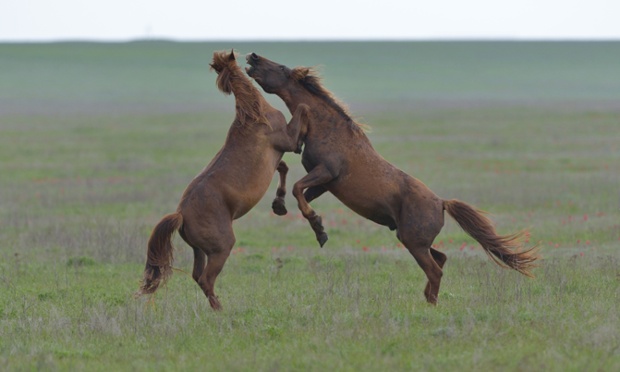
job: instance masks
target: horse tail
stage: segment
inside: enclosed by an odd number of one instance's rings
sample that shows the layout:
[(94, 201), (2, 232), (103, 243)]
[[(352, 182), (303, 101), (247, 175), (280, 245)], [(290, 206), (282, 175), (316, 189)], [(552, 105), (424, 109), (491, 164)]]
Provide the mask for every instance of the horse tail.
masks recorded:
[(172, 235), (181, 227), (183, 220), (181, 213), (176, 212), (163, 217), (153, 230), (148, 242), (147, 259), (142, 282), (139, 290), (136, 294), (137, 296), (154, 293), (162, 282), (165, 282), (172, 273), (173, 252)]
[(536, 246), (523, 250), (523, 244), (521, 243), (523, 232), (519, 232), (511, 235), (498, 235), (491, 221), (485, 216), (485, 212), (478, 210), (465, 202), (454, 200), (443, 200), (444, 208), (456, 221), (464, 231), (481, 244), (487, 254), (500, 266), (511, 268), (529, 277), (534, 277), (530, 270), (538, 265), (533, 264), (539, 258)]

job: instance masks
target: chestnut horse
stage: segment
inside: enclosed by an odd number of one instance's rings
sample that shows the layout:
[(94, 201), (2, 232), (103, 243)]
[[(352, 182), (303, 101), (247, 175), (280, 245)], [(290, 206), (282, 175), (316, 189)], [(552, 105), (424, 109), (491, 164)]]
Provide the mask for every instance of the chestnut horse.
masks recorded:
[(175, 213), (166, 215), (155, 227), (148, 242), (147, 259), (142, 282), (138, 295), (154, 293), (172, 272), (173, 249), (171, 238), (176, 229), (186, 243), (193, 248), (194, 254), (193, 278), (202, 289), (213, 309), (219, 310), (221, 305), (214, 291), (214, 284), (226, 261), (235, 242), (232, 221), (243, 216), (263, 197), (277, 168), (280, 173), (280, 182), (275, 203), (281, 213), (286, 213), (283, 201), (285, 190), (284, 180), (287, 168), (285, 163), (281, 161), (284, 152), (291, 151), (300, 152), (298, 138), (309, 107), (301, 104), (288, 125), (283, 114), (268, 103), (237, 64), (234, 52), (214, 52), (211, 68), (217, 72), (217, 88), (227, 94), (234, 93), (236, 104), (236, 115), (223, 146), (206, 168), (192, 180), (183, 195)]
[(534, 247), (524, 250), (520, 241), (521, 233), (503, 236), (497, 234), (491, 222), (481, 211), (461, 201), (441, 199), (419, 180), (405, 173), (387, 161), (375, 151), (362, 128), (352, 119), (347, 111), (322, 84), (314, 71), (305, 67), (289, 68), (253, 53), (245, 57), (249, 66), (246, 71), (266, 92), (278, 95), (292, 113), (300, 103), (310, 106), (307, 129), (301, 133), (304, 144), (302, 163), (308, 174), (295, 183), (293, 192), (301, 212), (310, 223), (321, 246), (328, 240), (320, 218), (308, 203), (328, 191), (359, 215), (397, 231), (397, 237), (405, 246), (425, 273), (428, 280), (424, 292), (427, 302), (436, 305), (442, 274), (442, 269), (447, 259), (446, 255), (430, 247), (444, 224), (444, 210), (448, 212), (468, 234), (478, 241), (490, 257), (501, 266), (512, 268), (527, 276), (533, 276), (530, 272), (537, 257)]

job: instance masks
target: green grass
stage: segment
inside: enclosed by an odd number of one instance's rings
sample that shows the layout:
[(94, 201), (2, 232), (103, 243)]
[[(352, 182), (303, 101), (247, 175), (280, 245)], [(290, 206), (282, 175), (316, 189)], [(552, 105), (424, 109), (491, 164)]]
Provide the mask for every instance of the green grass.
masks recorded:
[[(620, 157), (620, 77), (616, 72), (620, 43), (183, 43), (141, 42), (122, 44), (0, 44), (0, 254), (0, 365), (9, 370), (610, 370), (620, 369), (620, 258), (619, 191)], [(217, 92), (208, 64), (212, 51), (233, 48), (245, 53), (253, 51), (291, 66), (323, 64), (324, 84), (351, 106), (354, 115), (373, 127), (369, 135), (376, 149), (388, 160), (420, 179), (443, 198), (458, 198), (491, 212), (501, 234), (527, 229), (531, 244), (539, 244), (544, 258), (534, 280), (496, 266), (450, 218), (434, 244), (448, 255), (437, 308), (424, 303), (424, 274), (390, 231), (360, 218), (328, 194), (312, 203), (322, 216), (330, 239), (322, 250), (288, 194), (289, 215), (278, 218), (269, 212), (276, 181), (256, 208), (234, 224), (237, 242), (215, 289), (225, 309), (215, 314), (191, 277), (192, 253), (178, 236), (174, 276), (152, 301), (132, 299), (141, 277), (148, 234), (163, 214), (173, 211), (187, 183), (207, 164), (222, 144), (233, 115), (234, 100)], [(289, 187), (304, 174), (298, 155), (288, 154)]]
[[(234, 253), (219, 283), (219, 293), (227, 309), (214, 314), (189, 276), (177, 273), (151, 304), (130, 298), (134, 289), (136, 265), (88, 263), (22, 267), (3, 274), (13, 302), (2, 302), (3, 321), (2, 356), (5, 365), (27, 369), (41, 367), (48, 369), (205, 369), (300, 369), (321, 370), (332, 368), (347, 370), (406, 369), (540, 369), (611, 370), (618, 365), (618, 301), (608, 294), (617, 293), (617, 257), (595, 256), (548, 260), (533, 281), (498, 268), (477, 254), (448, 250), (452, 258), (446, 273), (440, 306), (433, 308), (421, 302), (422, 275), (405, 252), (395, 249), (379, 252), (327, 251), (321, 254), (298, 250), (280, 249), (270, 253)], [(30, 269), (49, 280), (31, 281)], [(281, 257), (281, 268), (273, 259)]]

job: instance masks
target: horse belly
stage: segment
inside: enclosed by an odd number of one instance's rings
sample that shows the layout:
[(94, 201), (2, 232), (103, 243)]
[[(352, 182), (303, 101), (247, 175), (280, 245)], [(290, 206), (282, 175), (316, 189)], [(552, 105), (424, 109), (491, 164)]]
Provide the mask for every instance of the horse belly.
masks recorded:
[(395, 219), (390, 215), (382, 214), (378, 213), (374, 213), (366, 217), (370, 220), (378, 224), (383, 226), (387, 226), (391, 230), (395, 230), (397, 226), (396, 223)]
[(233, 219), (239, 218), (251, 210), (261, 199), (268, 189), (282, 155), (278, 152), (263, 151), (260, 155), (246, 153), (243, 157), (221, 156), (217, 158), (191, 182), (185, 193), (184, 203), (196, 207), (202, 204), (212, 195), (223, 203)]
[(397, 215), (398, 203), (395, 199), (394, 195), (388, 190), (382, 193), (375, 192), (364, 187), (355, 187), (344, 185), (346, 187), (332, 187), (328, 189), (333, 195), (349, 208), (359, 215), (381, 225), (388, 226), (391, 230), (396, 228), (395, 216)]
[(251, 210), (263, 197), (267, 191), (271, 183), (281, 156), (276, 158), (265, 156), (260, 163), (256, 163), (254, 169), (248, 169), (239, 179), (235, 180), (234, 185), (228, 192), (228, 196), (233, 212), (233, 219), (240, 218)]

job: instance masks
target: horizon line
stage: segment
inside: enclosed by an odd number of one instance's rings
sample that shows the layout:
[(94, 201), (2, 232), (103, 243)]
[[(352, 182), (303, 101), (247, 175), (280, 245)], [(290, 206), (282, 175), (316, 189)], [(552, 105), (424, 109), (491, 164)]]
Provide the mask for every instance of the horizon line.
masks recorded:
[(406, 42), (616, 42), (620, 41), (620, 37), (511, 37), (507, 36), (499, 37), (415, 37), (407, 38), (403, 37), (335, 38), (306, 38), (304, 37), (296, 38), (188, 38), (145, 36), (146, 37), (110, 38), (96, 38), (86, 37), (43, 39), (14, 39), (4, 40), (0, 39), (0, 44), (42, 44), (65, 43), (121, 43), (144, 42), (166, 42), (189, 43), (210, 43), (231, 42), (250, 43), (281, 42), (285, 43), (298, 42)]

